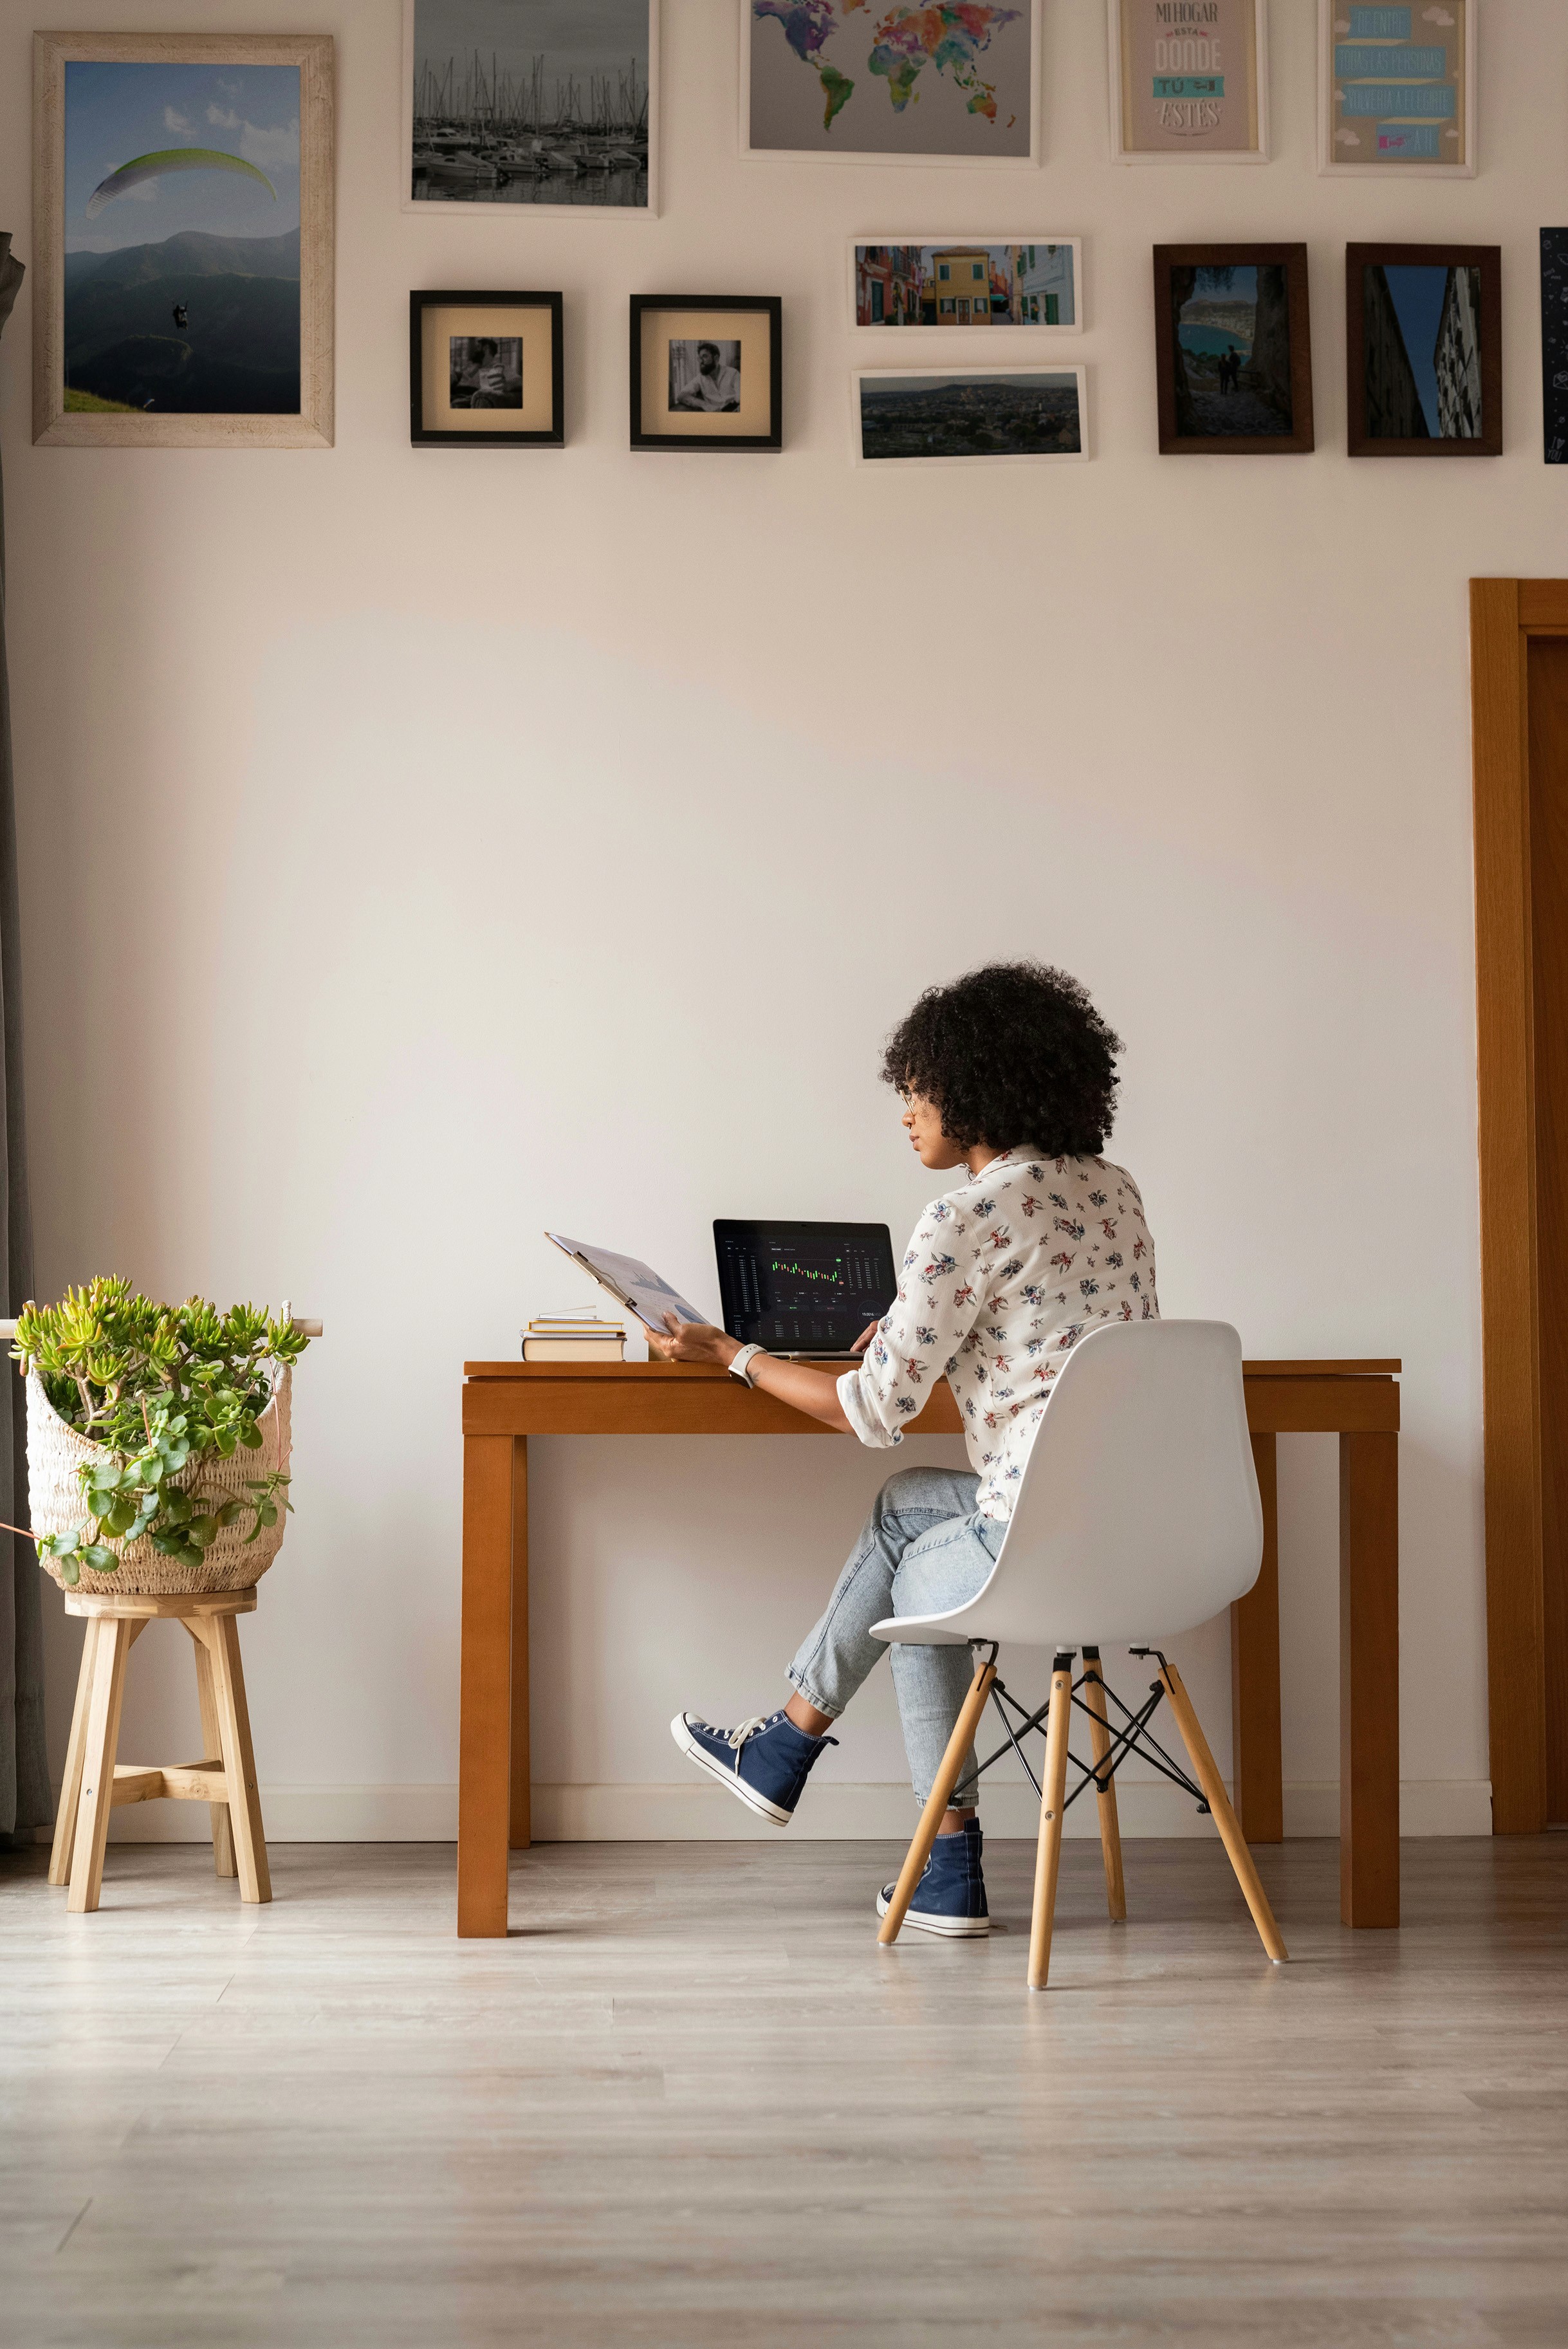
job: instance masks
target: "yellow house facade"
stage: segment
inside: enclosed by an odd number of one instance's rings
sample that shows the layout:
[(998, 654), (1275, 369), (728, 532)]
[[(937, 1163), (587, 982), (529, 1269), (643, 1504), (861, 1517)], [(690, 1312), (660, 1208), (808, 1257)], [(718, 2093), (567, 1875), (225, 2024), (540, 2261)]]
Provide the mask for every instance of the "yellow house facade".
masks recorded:
[(968, 326), (992, 323), (990, 254), (985, 246), (959, 246), (936, 250), (931, 258), (932, 289), (935, 304), (935, 323), (940, 326)]

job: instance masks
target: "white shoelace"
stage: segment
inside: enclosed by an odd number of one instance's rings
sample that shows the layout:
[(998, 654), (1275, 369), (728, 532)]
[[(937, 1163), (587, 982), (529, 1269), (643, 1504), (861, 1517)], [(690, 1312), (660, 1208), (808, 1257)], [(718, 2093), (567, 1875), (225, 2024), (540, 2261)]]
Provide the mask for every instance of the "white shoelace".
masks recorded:
[(765, 1716), (754, 1716), (728, 1733), (726, 1742), (736, 1750), (738, 1764), (740, 1751), (749, 1737), (765, 1729), (771, 1717)]

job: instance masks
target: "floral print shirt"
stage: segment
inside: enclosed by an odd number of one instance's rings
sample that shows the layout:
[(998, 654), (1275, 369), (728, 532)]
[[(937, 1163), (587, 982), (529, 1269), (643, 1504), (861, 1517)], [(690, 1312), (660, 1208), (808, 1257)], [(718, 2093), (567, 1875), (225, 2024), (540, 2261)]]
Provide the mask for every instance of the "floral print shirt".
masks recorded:
[(1158, 1318), (1154, 1252), (1137, 1186), (1127, 1171), (1096, 1156), (1045, 1157), (1023, 1147), (1009, 1151), (927, 1207), (905, 1255), (896, 1299), (878, 1326), (861, 1364), (838, 1381), (840, 1401), (860, 1442), (877, 1448), (896, 1444), (945, 1374), (958, 1401), (970, 1462), (981, 1479), (978, 1513), (1002, 1521), (1010, 1516), (1032, 1443), (1059, 1368), (1085, 1330), (1104, 1321)]

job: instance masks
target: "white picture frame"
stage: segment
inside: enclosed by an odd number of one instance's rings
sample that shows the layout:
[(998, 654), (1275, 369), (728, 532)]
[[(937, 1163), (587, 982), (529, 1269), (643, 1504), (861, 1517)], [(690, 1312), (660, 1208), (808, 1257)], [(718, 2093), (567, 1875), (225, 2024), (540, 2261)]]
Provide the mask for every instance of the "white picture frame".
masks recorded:
[[(1082, 363), (1011, 362), (990, 367), (970, 357), (959, 364), (942, 367), (856, 368), (850, 382), (852, 452), (855, 465), (889, 472), (909, 465), (975, 468), (979, 466), (1023, 465), (1087, 462), (1091, 455), (1086, 365)], [(982, 377), (988, 380), (1009, 376), (1033, 377), (1044, 375), (1075, 378), (1080, 446), (1077, 450), (1022, 452), (937, 453), (893, 457), (867, 455), (864, 448), (862, 384), (922, 380), (933, 376), (954, 378)]]
[[(921, 233), (863, 233), (847, 241), (847, 290), (849, 326), (858, 340), (878, 344), (894, 333), (901, 338), (917, 336), (927, 341), (950, 336), (1004, 333), (1010, 341), (1019, 336), (1054, 340), (1082, 336), (1085, 330), (1085, 295), (1083, 237), (987, 232), (974, 237)], [(1074, 318), (1070, 324), (1047, 324), (1035, 320), (1009, 320), (984, 326), (929, 324), (896, 326), (888, 321), (864, 322), (859, 317), (859, 255), (867, 249), (920, 248), (935, 252), (956, 246), (1036, 248), (1043, 245), (1054, 252), (1071, 251)]]
[[(1477, 64), (1479, 46), (1479, 0), (1443, 0), (1444, 9), (1462, 9), (1464, 65), (1464, 160), (1459, 163), (1416, 160), (1378, 162), (1339, 161), (1335, 157), (1334, 52), (1337, 37), (1336, 20), (1343, 11), (1354, 22), (1355, 11), (1345, 0), (1319, 0), (1317, 35), (1316, 168), (1320, 176), (1374, 178), (1391, 185), (1410, 179), (1464, 180), (1477, 176)], [(1423, 0), (1413, 0), (1413, 5), (1397, 12), (1410, 15), (1412, 35), (1423, 13)], [(1396, 11), (1382, 9), (1368, 13), (1388, 15)]]
[(1270, 144), (1267, 0), (1251, 0), (1256, 86), (1252, 97), (1257, 133), (1257, 146), (1243, 149), (1141, 150), (1127, 146), (1124, 107), (1124, 46), (1122, 38), (1125, 0), (1106, 0), (1109, 74), (1108, 92), (1112, 160), (1136, 166), (1168, 167), (1262, 164), (1270, 161)]
[(646, 205), (573, 202), (442, 200), (412, 195), (415, 79), (415, 0), (403, 0), (400, 136), (398, 158), (400, 208), (403, 212), (429, 217), (444, 213), (464, 219), (535, 217), (633, 221), (658, 218), (661, 142), (660, 76), (660, 0), (644, 0), (648, 14), (648, 201)]
[[(1043, 33), (1044, 0), (1014, 0), (1028, 13), (1030, 48), (1028, 95), (1030, 112), (1028, 151), (1007, 155), (904, 152), (849, 148), (837, 151), (827, 149), (753, 146), (751, 136), (754, 16), (753, 0), (736, 0), (740, 22), (738, 94), (739, 150), (742, 158), (749, 160), (809, 161), (839, 165), (930, 169), (1025, 170), (1037, 168), (1043, 160)], [(867, 10), (864, 20), (867, 32), (876, 20)]]

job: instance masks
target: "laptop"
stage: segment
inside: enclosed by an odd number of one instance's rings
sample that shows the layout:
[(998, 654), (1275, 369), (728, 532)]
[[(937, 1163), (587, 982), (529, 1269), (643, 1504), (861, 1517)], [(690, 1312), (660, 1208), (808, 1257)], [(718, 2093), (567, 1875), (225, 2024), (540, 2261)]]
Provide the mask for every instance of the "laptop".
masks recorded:
[[(786, 1359), (853, 1362), (853, 1343), (868, 1324), (885, 1315), (898, 1292), (890, 1237), (886, 1225), (768, 1220), (716, 1219), (713, 1226), (724, 1330), (742, 1343), (756, 1343)], [(545, 1236), (639, 1318), (660, 1333), (667, 1310), (681, 1320), (699, 1321), (706, 1318), (644, 1262), (551, 1232)]]
[(885, 1225), (775, 1220), (715, 1219), (713, 1226), (724, 1330), (742, 1343), (756, 1343), (786, 1359), (853, 1361), (853, 1343), (870, 1322), (881, 1319), (896, 1298), (897, 1283), (889, 1231)]

